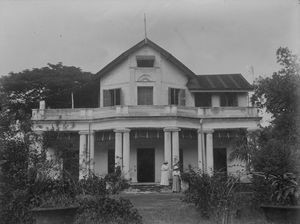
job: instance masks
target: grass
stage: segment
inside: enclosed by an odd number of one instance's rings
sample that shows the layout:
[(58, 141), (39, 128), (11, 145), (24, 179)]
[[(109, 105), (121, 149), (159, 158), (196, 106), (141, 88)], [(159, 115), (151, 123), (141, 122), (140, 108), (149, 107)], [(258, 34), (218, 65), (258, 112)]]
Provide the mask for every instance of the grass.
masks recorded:
[[(200, 213), (194, 205), (183, 202), (181, 200), (182, 194), (162, 193), (151, 193), (149, 194), (131, 194), (119, 195), (130, 200), (131, 200), (134, 205), (142, 216), (144, 224), (215, 224), (215, 221), (213, 219), (209, 220), (202, 217)], [(268, 224), (264, 217), (261, 213), (257, 211), (242, 211), (240, 218), (231, 217), (229, 224)]]

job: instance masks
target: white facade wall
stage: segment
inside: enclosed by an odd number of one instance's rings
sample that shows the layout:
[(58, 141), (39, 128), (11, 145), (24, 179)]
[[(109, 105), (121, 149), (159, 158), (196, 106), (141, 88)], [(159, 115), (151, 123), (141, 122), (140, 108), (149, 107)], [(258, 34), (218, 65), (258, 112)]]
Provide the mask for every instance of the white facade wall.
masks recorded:
[[(100, 106), (103, 107), (103, 90), (106, 89), (121, 88), (122, 92), (121, 105), (137, 105), (137, 86), (153, 86), (153, 105), (168, 105), (168, 88), (176, 88), (185, 89), (186, 99), (186, 106), (194, 106), (194, 97), (188, 90), (186, 86), (188, 79), (186, 75), (163, 57), (159, 53), (148, 47), (143, 47), (143, 48), (131, 55), (122, 63), (118, 65), (112, 70), (100, 79)], [(148, 55), (155, 56), (155, 62), (154, 67), (146, 68), (137, 67), (136, 60), (136, 55)]]

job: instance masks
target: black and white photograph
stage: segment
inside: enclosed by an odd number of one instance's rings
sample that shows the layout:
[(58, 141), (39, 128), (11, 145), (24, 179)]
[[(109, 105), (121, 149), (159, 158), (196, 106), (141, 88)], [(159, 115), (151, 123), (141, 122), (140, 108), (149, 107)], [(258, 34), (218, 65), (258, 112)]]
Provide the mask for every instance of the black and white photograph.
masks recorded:
[(296, 224), (300, 223), (300, 0), (47, 0), (0, 0), (0, 224)]

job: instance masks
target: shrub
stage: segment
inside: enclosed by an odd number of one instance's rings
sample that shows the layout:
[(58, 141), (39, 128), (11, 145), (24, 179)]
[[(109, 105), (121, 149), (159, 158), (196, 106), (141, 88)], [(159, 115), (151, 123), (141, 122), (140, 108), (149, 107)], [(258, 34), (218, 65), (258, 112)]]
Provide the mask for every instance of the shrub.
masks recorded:
[(121, 168), (118, 166), (113, 173), (110, 173), (105, 176), (104, 180), (106, 181), (107, 185), (107, 187), (110, 193), (115, 194), (129, 187), (129, 185), (128, 180), (127, 180), (123, 177), (121, 172)]
[(212, 176), (202, 172), (198, 172), (191, 169), (184, 174), (186, 180), (189, 184), (189, 190), (186, 191), (184, 199), (186, 202), (190, 202), (195, 204), (199, 208), (201, 213), (203, 217), (212, 218), (217, 223), (223, 219), (227, 219), (230, 212), (235, 211), (237, 204), (237, 199), (235, 193), (238, 187), (238, 179), (230, 176), (228, 177), (223, 173), (216, 173)]
[(87, 223), (92, 224), (111, 223), (118, 224), (138, 224), (142, 223), (142, 219), (137, 210), (133, 208), (132, 204), (129, 200), (121, 198), (118, 200), (106, 197), (85, 197), (80, 200), (80, 205), (77, 217), (76, 224), (83, 224)]
[(252, 156), (252, 165), (254, 170), (253, 175), (252, 182), (254, 194), (254, 203), (258, 206), (261, 204), (287, 204), (292, 205), (297, 203), (297, 188), (298, 188), (295, 174), (297, 174), (296, 160), (299, 158), (292, 145), (272, 137), (272, 133), (265, 129), (260, 136), (259, 148)]
[(88, 178), (80, 180), (79, 179), (78, 185), (79, 189), (78, 190), (78, 194), (89, 195), (91, 195), (104, 196), (108, 194), (108, 192), (106, 189), (106, 183), (104, 179), (99, 177), (94, 174), (93, 174), (88, 177)]

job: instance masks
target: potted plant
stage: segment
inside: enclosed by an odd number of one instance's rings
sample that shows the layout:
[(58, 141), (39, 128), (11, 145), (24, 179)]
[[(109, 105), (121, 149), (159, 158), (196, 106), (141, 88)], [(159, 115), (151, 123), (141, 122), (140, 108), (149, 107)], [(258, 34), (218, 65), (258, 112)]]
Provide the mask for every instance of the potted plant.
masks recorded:
[(34, 207), (31, 211), (36, 221), (36, 224), (71, 224), (75, 222), (76, 212), (79, 206), (77, 195), (79, 190), (78, 186), (75, 182), (70, 175), (63, 175), (59, 178), (55, 179), (44, 174), (37, 175), (33, 181), (29, 189), (29, 192), (32, 192), (33, 196), (31, 200), (31, 207)]
[(65, 195), (53, 195), (55, 196), (47, 197), (47, 199), (43, 199), (41, 204), (39, 207), (32, 209), (32, 211), (36, 220), (36, 224), (70, 224), (74, 223), (76, 215), (77, 209), (79, 208), (79, 204), (77, 202), (75, 198), (69, 197)]
[(285, 173), (281, 175), (270, 175), (266, 178), (268, 183), (270, 184), (271, 194), (271, 203), (261, 205), (267, 219), (268, 220), (274, 223), (285, 223), (296, 224), (300, 219), (300, 206), (298, 206), (299, 195), (298, 192), (298, 184), (296, 180), (296, 176), (292, 173)]

